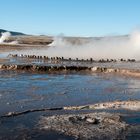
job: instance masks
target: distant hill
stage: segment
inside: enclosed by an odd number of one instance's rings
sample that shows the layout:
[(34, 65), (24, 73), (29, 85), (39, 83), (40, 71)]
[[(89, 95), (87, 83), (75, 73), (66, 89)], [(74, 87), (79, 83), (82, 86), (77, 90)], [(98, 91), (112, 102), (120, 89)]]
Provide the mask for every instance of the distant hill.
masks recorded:
[(11, 35), (15, 36), (22, 35), (26, 35), (24, 33), (11, 31), (0, 29), (0, 36), (2, 32), (10, 32), (11, 34)]

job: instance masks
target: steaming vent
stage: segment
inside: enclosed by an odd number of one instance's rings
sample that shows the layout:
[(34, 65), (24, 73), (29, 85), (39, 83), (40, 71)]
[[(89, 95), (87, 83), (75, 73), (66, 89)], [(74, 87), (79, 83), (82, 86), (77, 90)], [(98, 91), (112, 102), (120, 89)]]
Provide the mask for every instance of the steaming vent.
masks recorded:
[(10, 37), (11, 37), (11, 33), (9, 32), (3, 32), (2, 34), (1, 32), (0, 43), (1, 44), (18, 44), (18, 41), (14, 41), (8, 42)]

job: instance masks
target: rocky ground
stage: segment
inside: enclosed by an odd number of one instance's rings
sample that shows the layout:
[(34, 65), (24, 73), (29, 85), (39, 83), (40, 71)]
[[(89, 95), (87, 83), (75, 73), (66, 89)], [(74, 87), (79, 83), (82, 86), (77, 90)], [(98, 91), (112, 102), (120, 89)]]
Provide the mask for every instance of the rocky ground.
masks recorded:
[[(76, 139), (81, 140), (94, 140), (92, 139), (101, 140), (105, 140), (103, 139), (112, 140), (127, 140), (130, 133), (130, 137), (134, 132), (134, 134), (138, 133), (138, 137), (136, 139), (140, 138), (139, 137), (140, 125), (131, 125), (124, 121), (123, 116), (125, 116), (120, 113), (107, 113), (106, 111), (107, 109), (116, 110), (122, 110), (139, 111), (140, 109), (140, 101), (136, 100), (134, 101), (118, 101), (102, 103), (90, 105), (82, 106), (73, 106), (58, 108), (45, 108), (32, 110), (28, 110), (23, 112), (10, 112), (7, 114), (3, 116), (1, 116), (1, 119), (15, 117), (25, 115), (29, 113), (37, 112), (58, 111), (75, 111), (75, 113), (66, 114), (62, 115), (54, 115), (48, 116), (42, 115), (40, 116), (37, 124), (36, 125), (37, 132), (41, 134), (40, 132), (45, 132), (45, 130), (47, 134), (48, 131), (58, 133), (56, 134), (63, 135), (72, 137), (76, 140)], [(85, 113), (87, 112), (80, 113), (76, 112), (79, 110), (86, 110), (86, 111), (90, 110), (90, 111), (94, 110), (94, 113)], [(101, 108), (103, 112), (98, 112)]]
[(96, 67), (80, 66), (81, 65), (77, 66), (79, 65), (76, 66), (72, 65), (68, 66), (64, 65), (56, 65), (60, 63), (58, 61), (54, 61), (52, 62), (56, 64), (52, 66), (50, 65), (45, 65), (29, 64), (4, 64), (4, 63), (9, 60), (7, 59), (1, 59), (0, 61), (1, 65), (0, 63), (0, 69), (5, 70), (23, 70), (33, 72), (61, 72), (76, 71), (74, 72), (79, 71), (83, 71), (87, 72), (88, 71), (90, 73), (102, 73), (106, 74), (110, 73), (111, 74), (115, 74), (122, 75), (130, 77), (135, 77), (139, 78), (140, 76), (140, 70), (135, 70), (125, 69), (115, 68), (99, 67), (98, 66)]
[(125, 122), (122, 121), (120, 116), (117, 114), (112, 114), (106, 113), (102, 112), (104, 113), (93, 113), (87, 114), (69, 115), (59, 115), (48, 117), (42, 117), (39, 123), (39, 125), (41, 130), (53, 130), (66, 135), (73, 136), (76, 138), (74, 139), (87, 140), (91, 140), (95, 139), (98, 140), (102, 140), (109, 139), (107, 140), (118, 139), (124, 139), (124, 134), (128, 126)]

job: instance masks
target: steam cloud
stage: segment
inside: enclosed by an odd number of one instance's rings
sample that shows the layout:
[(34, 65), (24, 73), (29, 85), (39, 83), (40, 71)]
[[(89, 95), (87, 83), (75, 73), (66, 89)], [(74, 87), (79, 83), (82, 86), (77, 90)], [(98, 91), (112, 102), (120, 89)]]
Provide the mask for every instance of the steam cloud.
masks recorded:
[(61, 36), (55, 37), (53, 42), (48, 49), (30, 50), (27, 51), (29, 52), (23, 52), (26, 54), (43, 55), (51, 57), (56, 57), (56, 56), (60, 57), (71, 58), (75, 59), (76, 58), (83, 59), (87, 59), (91, 58), (96, 59), (118, 59), (122, 58), (127, 59), (135, 59), (140, 60), (140, 31), (135, 31), (130, 34), (131, 35), (125, 36), (109, 36), (97, 38), (90, 38), (86, 39), (89, 41), (85, 41), (81, 40), (79, 45), (70, 41), (68, 40), (70, 39)]
[(110, 59), (117, 59), (124, 58), (126, 59), (131, 58), (140, 59), (140, 34), (139, 30), (134, 32), (130, 34), (132, 35), (126, 36), (107, 37), (99, 38), (91, 38), (88, 43), (84, 43), (79, 45), (73, 45), (69, 42), (63, 38), (57, 37), (59, 38), (54, 38), (54, 42), (50, 45), (53, 47), (51, 47), (46, 51), (47, 55), (56, 56), (61, 56), (74, 58), (87, 59), (91, 58), (98, 59), (104, 58), (105, 59), (109, 58)]
[(6, 42), (9, 38), (10, 38), (11, 34), (10, 32), (3, 32), (2, 34), (1, 32), (0, 43), (1, 44), (18, 44), (18, 41)]
[(3, 43), (7, 40), (8, 40), (11, 35), (10, 32), (5, 32), (0, 34), (2, 34), (2, 35), (0, 39), (0, 43), (2, 44)]

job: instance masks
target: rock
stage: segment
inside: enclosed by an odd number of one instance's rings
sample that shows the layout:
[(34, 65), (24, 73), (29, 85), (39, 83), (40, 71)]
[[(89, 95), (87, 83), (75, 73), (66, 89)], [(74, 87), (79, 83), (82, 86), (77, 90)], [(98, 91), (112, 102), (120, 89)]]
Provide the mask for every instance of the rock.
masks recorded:
[(13, 112), (9, 112), (8, 111), (7, 116), (10, 116), (15, 113)]
[(93, 67), (90, 69), (94, 72), (96, 72), (98, 69), (98, 67)]
[(91, 124), (98, 124), (100, 122), (95, 118), (87, 118), (86, 121)]
[(118, 114), (114, 114), (106, 113), (102, 112), (104, 113), (95, 113), (70, 115), (61, 115), (45, 117), (42, 117), (40, 121), (39, 122), (39, 126), (41, 130), (53, 130), (59, 132), (57, 133), (62, 133), (66, 135), (72, 136), (78, 139), (90, 140), (97, 139), (101, 140), (108, 139), (106, 140), (118, 139), (122, 139), (124, 138), (125, 130), (127, 129), (128, 125), (120, 120), (120, 116)]
[(82, 116), (75, 116), (73, 117), (69, 117), (69, 121), (73, 123), (80, 123), (87, 120), (85, 119), (88, 117), (84, 116), (80, 117)]
[(107, 70), (108, 73), (115, 72), (115, 70), (110, 68), (108, 69)]

